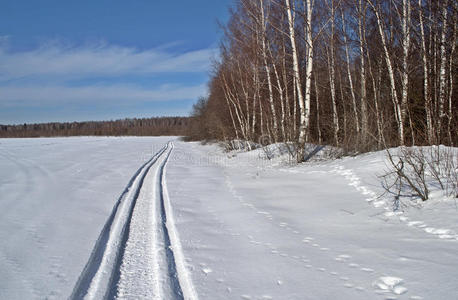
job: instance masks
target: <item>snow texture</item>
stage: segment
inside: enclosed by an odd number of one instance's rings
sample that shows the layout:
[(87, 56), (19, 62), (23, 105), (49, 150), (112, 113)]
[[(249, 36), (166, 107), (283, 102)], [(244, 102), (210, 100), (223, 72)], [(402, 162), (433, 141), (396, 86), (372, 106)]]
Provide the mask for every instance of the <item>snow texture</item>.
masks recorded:
[(219, 146), (180, 142), (173, 137), (153, 138), (109, 138), (81, 137), (42, 139), (0, 139), (0, 240), (0, 299), (118, 298), (123, 299), (336, 299), (454, 299), (458, 288), (458, 213), (455, 200), (436, 194), (420, 209), (409, 207), (396, 211), (392, 210), (391, 199), (379, 196), (382, 191), (378, 175), (385, 171), (384, 152), (328, 161), (313, 159), (302, 165), (289, 165), (284, 151), (258, 149), (247, 152), (224, 152)]

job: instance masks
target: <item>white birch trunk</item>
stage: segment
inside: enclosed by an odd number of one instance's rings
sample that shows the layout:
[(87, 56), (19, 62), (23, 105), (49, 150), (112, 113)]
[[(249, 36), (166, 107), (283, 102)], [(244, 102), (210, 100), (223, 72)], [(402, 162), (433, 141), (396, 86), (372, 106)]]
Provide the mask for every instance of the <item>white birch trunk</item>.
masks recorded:
[(331, 95), (333, 120), (334, 138), (336, 145), (339, 146), (339, 139), (338, 137), (340, 128), (339, 127), (339, 122), (337, 108), (336, 100), (335, 77), (335, 69), (334, 46), (334, 0), (331, 0), (331, 27), (330, 42), (330, 46), (327, 51), (328, 61), (329, 79)]
[[(411, 11), (410, 0), (403, 0), (402, 28), (403, 40), (402, 38), (403, 55), (401, 75), (401, 84), (402, 88), (401, 97), (401, 121), (403, 125), (407, 115), (407, 110), (409, 75), (408, 69), (409, 67), (408, 63), (410, 46), (410, 21)], [(414, 132), (411, 132), (412, 136), (414, 135)], [(412, 125), (411, 120), (410, 121), (410, 125)], [(414, 129), (410, 126), (412, 131)]]
[(441, 16), (442, 14), (442, 26), (440, 48), (440, 66), (439, 77), (439, 95), (438, 128), (437, 126), (438, 134), (438, 142), (441, 142), (442, 118), (443, 119), (445, 115), (444, 110), (444, 106), (446, 98), (446, 47), (447, 15), (448, 9), (447, 11), (448, 0), (445, 0), (442, 5), (441, 10), (442, 8)]
[(315, 92), (316, 108), (317, 112), (316, 119), (316, 123), (318, 135), (318, 141), (320, 145), (322, 142), (322, 134), (320, 124), (320, 108), (319, 97), (319, 93), (316, 76), (315, 76), (314, 80)]
[(456, 48), (457, 38), (457, 27), (458, 19), (457, 21), (458, 10), (458, 6), (457, 2), (454, 2), (454, 9), (453, 36), (451, 53), (449, 63), (449, 85), (450, 91), (449, 89), (448, 110), (448, 124), (447, 128), (449, 140), (449, 145), (453, 147), (452, 130), (451, 126), (452, 124), (452, 120), (454, 116), (452, 109), (453, 94), (454, 78), (453, 61)]
[(268, 63), (267, 53), (266, 38), (267, 40), (266, 31), (266, 22), (265, 18), (263, 0), (259, 0), (260, 5), (261, 19), (261, 24), (262, 32), (261, 36), (262, 42), (261, 41), (262, 47), (262, 54), (264, 63), (264, 67), (266, 72), (267, 80), (269, 95), (269, 102), (271, 110), (272, 115), (273, 131), (273, 137), (275, 142), (279, 141), (278, 140), (278, 127), (276, 111), (274, 102), (273, 93), (272, 83), (270, 71), (270, 67)]
[[(276, 80), (277, 88), (279, 94), (280, 100), (281, 115), (280, 122), (280, 127), (282, 135), (283, 141), (286, 141), (285, 120), (285, 105), (284, 98), (283, 94), (284, 94), (283, 88), (281, 84), (280, 76), (276, 66), (274, 62), (273, 64), (273, 68)], [(273, 56), (271, 52), (269, 50), (271, 59), (273, 60)]]
[(238, 141), (239, 137), (238, 130), (235, 120), (232, 110), (231, 105), (229, 100), (229, 96), (227, 92), (226, 93), (226, 88), (227, 86), (225, 82), (224, 75), (222, 75), (223, 77), (221, 81), (221, 83), (223, 86), (223, 90), (225, 97), (226, 102), (228, 107), (232, 123), (234, 128), (236, 138)]
[(314, 2), (314, 0), (306, 0), (306, 7), (307, 11), (306, 14), (307, 18), (305, 24), (306, 22), (306, 64), (305, 101), (305, 109), (303, 113), (304, 114), (305, 130), (306, 135), (305, 137), (305, 141), (308, 141), (309, 137), (310, 114), (311, 92), (311, 83), (313, 68), (313, 49), (312, 26), (312, 17)]
[[(285, 0), (286, 9), (288, 18), (289, 34), (292, 49), (293, 67), (293, 73), (296, 89), (298, 100), (299, 107), (300, 111), (299, 142), (300, 149), (302, 148), (306, 141), (308, 136), (307, 132), (308, 128), (307, 123), (307, 113), (306, 109), (304, 105), (304, 100), (302, 92), (301, 80), (300, 75), (299, 68), (298, 55), (296, 47), (295, 32), (295, 24), (294, 17), (291, 11), (290, 0)], [(303, 152), (298, 153), (298, 160), (302, 160)]]
[(390, 53), (388, 50), (386, 39), (385, 32), (381, 17), (379, 11), (373, 4), (371, 0), (367, 0), (373, 9), (376, 17), (378, 28), (382, 43), (383, 48), (390, 81), (391, 89), (392, 101), (393, 101), (396, 120), (398, 127), (398, 136), (400, 145), (404, 145), (404, 125), (401, 113), (401, 109), (398, 98), (396, 88), (394, 73), (391, 60)]
[(422, 6), (422, 0), (418, 0), (419, 19), (420, 25), (421, 42), (422, 52), (423, 71), (424, 75), (423, 81), (425, 110), (426, 115), (427, 135), (427, 139), (429, 144), (431, 145), (433, 141), (433, 136), (434, 136), (432, 119), (431, 106), (431, 98), (429, 88), (429, 67), (428, 62), (424, 28)]
[(365, 38), (363, 28), (365, 26), (364, 22), (365, 14), (365, 7), (363, 11), (362, 0), (359, 0), (358, 26), (359, 40), (359, 45), (361, 65), (361, 71), (360, 75), (361, 87), (360, 95), (361, 99), (360, 98), (361, 104), (361, 125), (362, 129), (363, 141), (366, 141), (368, 132), (368, 117), (367, 112), (366, 81), (365, 58), (364, 52), (365, 46), (365, 42), (364, 44)]

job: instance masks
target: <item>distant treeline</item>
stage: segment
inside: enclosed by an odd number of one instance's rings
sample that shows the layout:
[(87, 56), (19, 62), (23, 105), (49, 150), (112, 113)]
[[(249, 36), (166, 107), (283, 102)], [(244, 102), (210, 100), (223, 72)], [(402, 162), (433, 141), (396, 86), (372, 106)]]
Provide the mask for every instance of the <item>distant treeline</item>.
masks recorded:
[(191, 118), (185, 117), (159, 117), (157, 118), (127, 119), (111, 121), (93, 121), (83, 122), (53, 123), (30, 124), (16, 125), (0, 125), (0, 138), (13, 137), (44, 137), (67, 136), (142, 136), (176, 135), (180, 136), (187, 135), (187, 131), (190, 126)]

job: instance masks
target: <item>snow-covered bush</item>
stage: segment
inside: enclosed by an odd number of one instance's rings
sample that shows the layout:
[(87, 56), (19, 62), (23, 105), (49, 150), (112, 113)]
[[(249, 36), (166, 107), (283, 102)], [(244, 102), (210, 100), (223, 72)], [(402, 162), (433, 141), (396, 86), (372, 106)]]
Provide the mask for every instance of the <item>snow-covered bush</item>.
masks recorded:
[(260, 145), (251, 141), (241, 140), (228, 140), (230, 141), (225, 141), (223, 144), (226, 151), (228, 152), (236, 150), (239, 151), (250, 151), (258, 148), (262, 145)]
[(401, 147), (394, 150), (387, 150), (388, 167), (386, 173), (381, 176), (383, 179), (383, 186), (387, 192), (393, 194), (396, 208), (399, 204), (401, 198), (407, 197), (413, 200), (420, 199), (424, 201), (428, 200), (432, 191), (438, 190), (442, 190), (446, 196), (458, 197), (457, 185), (458, 175), (458, 148), (439, 146), (432, 146), (430, 147)]

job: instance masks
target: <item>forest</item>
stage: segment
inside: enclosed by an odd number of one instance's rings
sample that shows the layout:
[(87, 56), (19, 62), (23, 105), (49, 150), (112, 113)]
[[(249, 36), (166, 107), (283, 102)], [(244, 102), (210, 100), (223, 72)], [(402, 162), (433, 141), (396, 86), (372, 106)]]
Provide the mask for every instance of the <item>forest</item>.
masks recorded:
[(0, 125), (0, 138), (13, 137), (40, 137), (63, 136), (151, 136), (168, 135), (179, 136), (186, 135), (190, 123), (190, 119), (186, 117), (159, 117), (157, 118), (126, 119), (111, 121), (100, 121), (78, 122), (30, 124), (16, 125)]
[(277, 142), (295, 145), (298, 161), (303, 160), (303, 150), (306, 143), (333, 145), (352, 153), (358, 153), (402, 145), (454, 145), (458, 144), (457, 127), (457, 50), (457, 0), (237, 0), (230, 11), (230, 21), (223, 27), (224, 35), (220, 44), (220, 57), (214, 61), (208, 96), (200, 99), (194, 106), (191, 138), (197, 140), (205, 139), (250, 141), (263, 144)]

